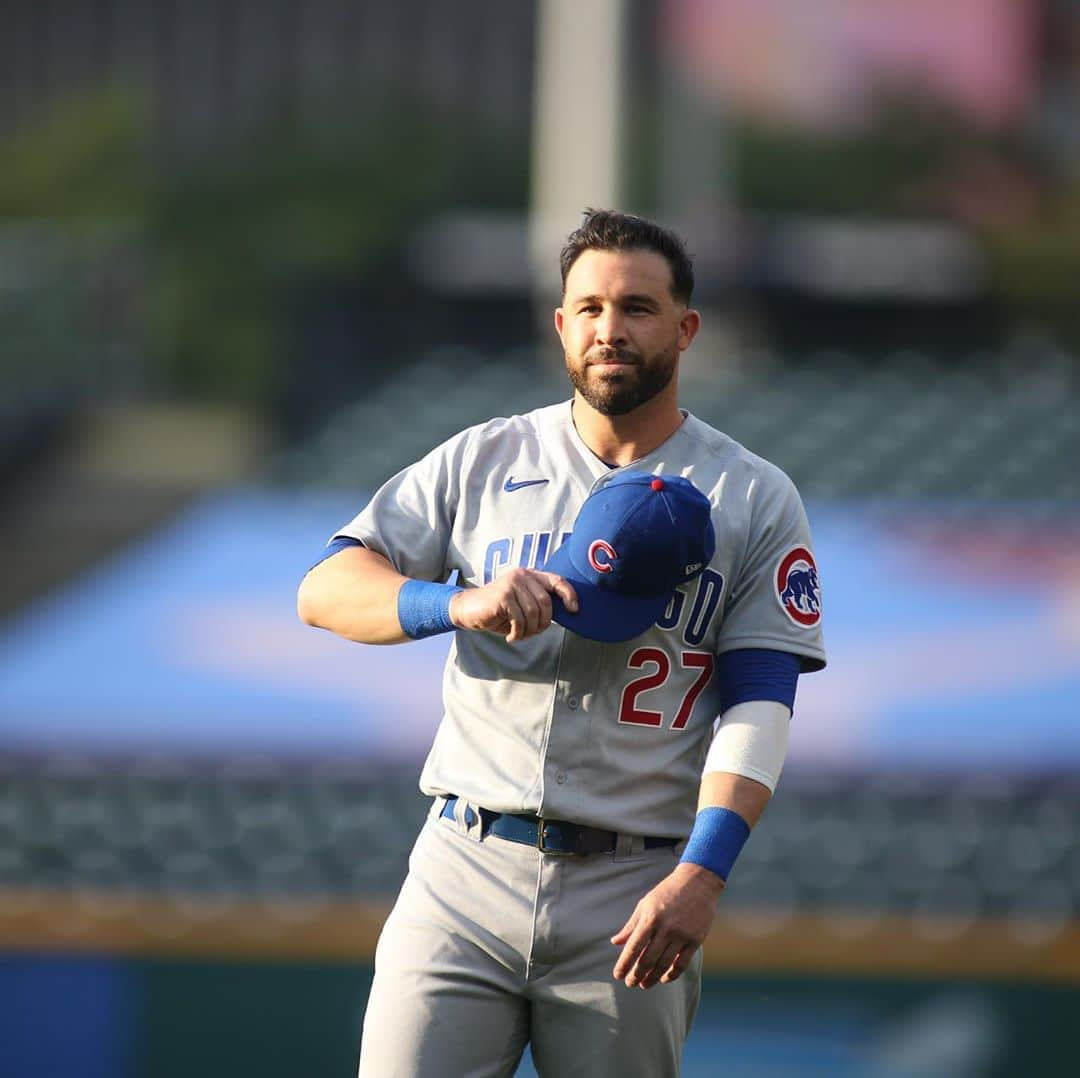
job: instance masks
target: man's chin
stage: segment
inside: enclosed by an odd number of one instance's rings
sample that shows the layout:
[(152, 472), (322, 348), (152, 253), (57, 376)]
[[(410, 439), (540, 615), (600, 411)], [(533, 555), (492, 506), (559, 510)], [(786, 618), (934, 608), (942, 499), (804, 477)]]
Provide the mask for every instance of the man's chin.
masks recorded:
[(613, 392), (595, 388), (590, 386), (587, 392), (581, 392), (586, 401), (594, 410), (606, 416), (615, 417), (625, 415), (632, 411), (642, 403), (639, 395), (633, 387), (621, 388)]
[(592, 364), (576, 369), (568, 360), (567, 369), (571, 382), (589, 406), (602, 415), (615, 417), (627, 415), (656, 396), (669, 384), (674, 372), (674, 364), (668, 369), (656, 371), (645, 365), (633, 364), (600, 366)]

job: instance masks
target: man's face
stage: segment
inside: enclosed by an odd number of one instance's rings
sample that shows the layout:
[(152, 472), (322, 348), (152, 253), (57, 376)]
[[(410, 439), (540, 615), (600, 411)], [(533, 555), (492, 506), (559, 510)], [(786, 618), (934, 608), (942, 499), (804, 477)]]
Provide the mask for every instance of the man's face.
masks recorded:
[(568, 375), (576, 390), (592, 408), (607, 416), (625, 415), (662, 392), (672, 381), (680, 352), (688, 346), (696, 333), (700, 317), (672, 296), (670, 266), (663, 256), (650, 250), (610, 251), (587, 249), (575, 260), (567, 276), (563, 304), (555, 313), (555, 323), (564, 347)]

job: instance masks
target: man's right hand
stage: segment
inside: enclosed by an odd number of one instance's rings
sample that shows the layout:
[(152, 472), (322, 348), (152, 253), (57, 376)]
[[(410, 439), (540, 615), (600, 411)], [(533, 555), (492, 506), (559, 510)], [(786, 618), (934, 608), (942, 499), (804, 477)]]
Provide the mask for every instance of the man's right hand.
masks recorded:
[(571, 613), (578, 609), (577, 597), (570, 583), (557, 574), (536, 570), (515, 568), (485, 587), (465, 589), (454, 595), (450, 603), (450, 618), (458, 628), (493, 631), (504, 634), (507, 642), (513, 643), (543, 632), (552, 622), (552, 593), (557, 594)]

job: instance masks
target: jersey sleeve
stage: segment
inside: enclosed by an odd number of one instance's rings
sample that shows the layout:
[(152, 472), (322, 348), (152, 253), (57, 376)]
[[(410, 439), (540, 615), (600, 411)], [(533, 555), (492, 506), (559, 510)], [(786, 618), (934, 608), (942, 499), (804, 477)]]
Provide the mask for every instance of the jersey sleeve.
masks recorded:
[(799, 655), (803, 673), (822, 669), (826, 663), (822, 631), (821, 591), (807, 518), (800, 496), (791, 480), (781, 470), (770, 467), (754, 485), (746, 551), (732, 584), (717, 647), (718, 655), (737, 649), (765, 648)]
[(470, 429), (455, 436), (434, 449), (419, 461), (399, 472), (380, 487), (362, 511), (333, 535), (332, 541), (343, 537), (352, 538), (387, 558), (397, 571), (410, 578), (432, 581), (445, 580), (448, 575), (447, 552), (458, 506), (465, 458), (469, 450)]

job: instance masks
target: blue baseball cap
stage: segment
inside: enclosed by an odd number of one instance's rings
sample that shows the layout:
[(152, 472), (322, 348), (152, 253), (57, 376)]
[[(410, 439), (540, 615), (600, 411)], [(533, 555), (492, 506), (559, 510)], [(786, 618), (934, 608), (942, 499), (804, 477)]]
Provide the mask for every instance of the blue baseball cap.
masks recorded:
[(544, 565), (545, 570), (559, 574), (572, 583), (579, 600), (578, 612), (569, 612), (558, 597), (552, 594), (554, 621), (586, 638), (607, 642), (625, 641), (640, 635), (663, 615), (677, 586), (696, 578), (712, 559), (716, 547), (709, 499), (685, 478), (629, 471), (618, 473), (588, 497), (577, 516), (571, 535)]

